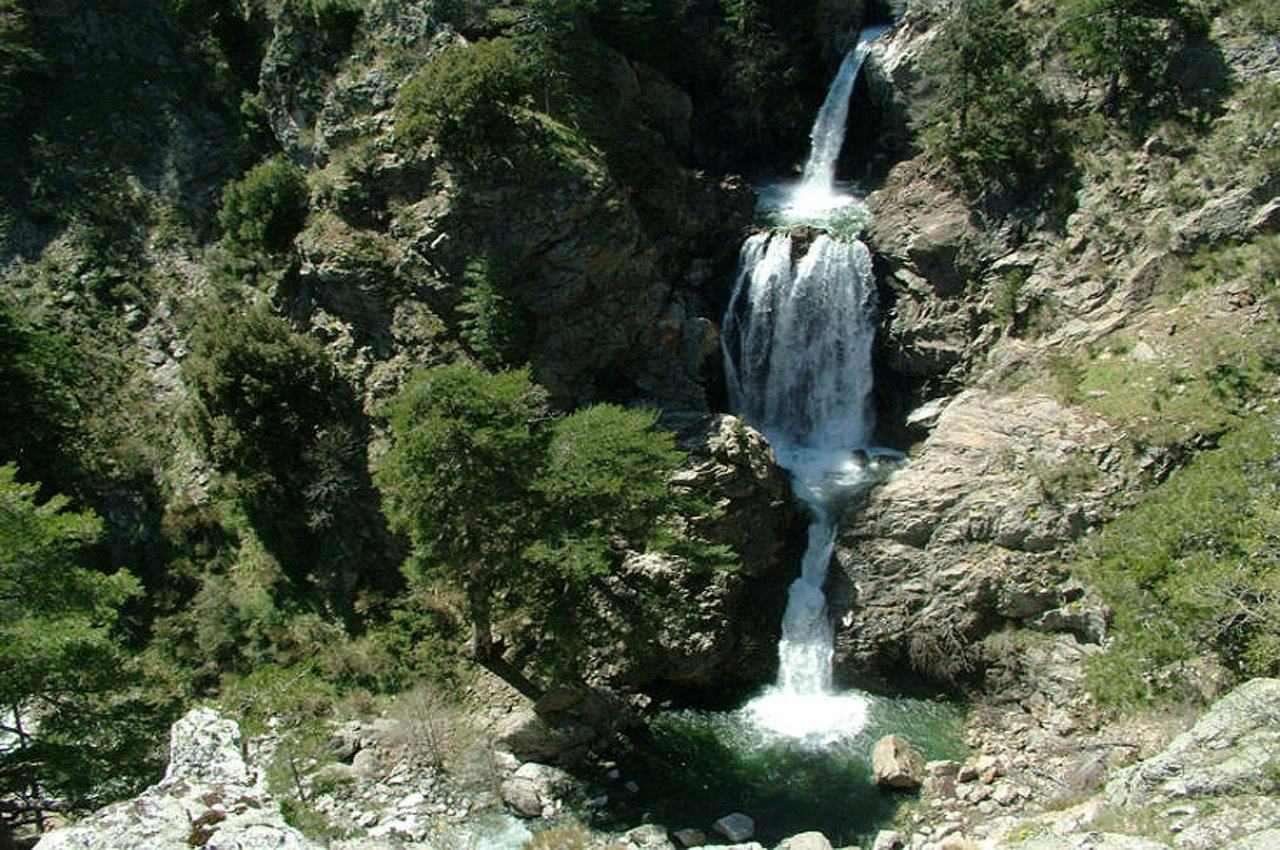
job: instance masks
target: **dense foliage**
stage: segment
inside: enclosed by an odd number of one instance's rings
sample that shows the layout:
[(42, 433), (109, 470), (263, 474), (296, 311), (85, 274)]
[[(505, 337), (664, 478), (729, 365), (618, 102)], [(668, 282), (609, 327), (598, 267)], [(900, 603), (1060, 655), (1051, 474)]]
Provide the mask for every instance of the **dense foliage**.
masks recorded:
[(261, 306), (240, 310), (217, 301), (204, 311), (191, 332), (191, 351), (183, 366), (183, 376), (193, 395), (196, 432), (209, 461), (228, 475), (227, 490), (240, 503), (261, 539), (295, 582), (319, 581), (322, 594), (337, 604), (359, 580), (351, 572), (358, 544), (341, 526), (362, 513), (361, 497), (368, 492), (363, 437), (356, 422), (350, 389), (338, 376), (325, 351), (312, 338), (294, 333), (287, 323)]
[(963, 0), (943, 27), (935, 71), (939, 93), (931, 120), (929, 143), (951, 162), (967, 190), (975, 196), (996, 189), (1019, 191), (1037, 188), (1053, 177), (1067, 158), (1066, 144), (1054, 108), (1040, 88), (1036, 75), (1028, 70), (1032, 59), (1030, 30), (1004, 0)]
[(511, 108), (518, 103), (526, 85), (522, 61), (508, 39), (494, 39), (467, 46), (458, 45), (443, 50), (431, 59), (420, 74), (402, 88), (396, 102), (396, 133), (408, 144), (417, 145), (432, 137), (448, 152), (467, 161), (502, 148), (511, 141), (515, 128)]
[(1280, 434), (1274, 421), (1261, 417), (1229, 435), (1218, 449), (1203, 454), (1105, 529), (1088, 552), (1086, 570), (1115, 610), (1115, 642), (1093, 666), (1093, 683), (1111, 701), (1140, 704), (1156, 692), (1185, 698), (1195, 696), (1183, 667), (1193, 665), (1206, 653), (1213, 653), (1233, 672), (1246, 677), (1276, 675), (1280, 670)]
[(41, 503), (37, 496), (38, 485), (17, 483), (15, 466), (0, 466), (0, 741), (0, 794), (8, 804), (0, 812), (0, 824), (39, 817), (49, 799), (81, 800), (113, 781), (124, 785), (157, 754), (144, 720), (147, 714), (128, 691), (132, 668), (115, 628), (123, 604), (141, 591), (138, 582), (123, 569), (107, 575), (77, 566), (81, 550), (97, 541), (103, 525), (93, 513), (69, 511), (66, 497), (57, 496)]
[(1136, 113), (1153, 105), (1171, 91), (1165, 79), (1170, 63), (1190, 38), (1203, 35), (1208, 23), (1204, 6), (1192, 0), (1072, 0), (1061, 7), (1064, 23), (1062, 33), (1072, 64), (1084, 74), (1104, 83), (1103, 110), (1109, 114), (1120, 112)]
[(24, 85), (43, 63), (42, 57), (33, 44), (29, 15), (21, 0), (0, 0), (0, 119), (7, 123), (16, 120), (24, 99)]
[(275, 253), (286, 252), (305, 221), (307, 213), (308, 190), (305, 177), (301, 170), (282, 155), (276, 155), (254, 166), (240, 180), (229, 183), (224, 190), (219, 220), (227, 239), (239, 248)]
[[(666, 482), (685, 456), (674, 447), (672, 435), (655, 427), (656, 413), (597, 404), (563, 417), (550, 414), (545, 392), (530, 380), (527, 369), (488, 374), (464, 363), (421, 370), (387, 408), (392, 444), (379, 461), (376, 476), (392, 526), (413, 542), (412, 579), (418, 585), (435, 579), (466, 589), (475, 658), (488, 661), (493, 655), (492, 625), (495, 614), (532, 616), (540, 635), (511, 637), (534, 652), (540, 643), (556, 644), (555, 663), (572, 667), (566, 645), (578, 645), (593, 628), (589, 593), (620, 566), (629, 549), (663, 545), (662, 529), (682, 507), (681, 497), (672, 493)], [(721, 566), (726, 554), (715, 547), (692, 545), (694, 567)]]
[(543, 447), (543, 437), (534, 425), (548, 415), (546, 393), (532, 383), (524, 369), (489, 376), (463, 364), (423, 371), (400, 393), (387, 411), (394, 444), (379, 463), (376, 479), (384, 494), (387, 514), (393, 528), (408, 535), (415, 549), (414, 572), (445, 570), (453, 583), (465, 587), (473, 630), (473, 654), (481, 660), (490, 656), (491, 612), (495, 594), (510, 588), (519, 572), (519, 556), (529, 530), (526, 501)]

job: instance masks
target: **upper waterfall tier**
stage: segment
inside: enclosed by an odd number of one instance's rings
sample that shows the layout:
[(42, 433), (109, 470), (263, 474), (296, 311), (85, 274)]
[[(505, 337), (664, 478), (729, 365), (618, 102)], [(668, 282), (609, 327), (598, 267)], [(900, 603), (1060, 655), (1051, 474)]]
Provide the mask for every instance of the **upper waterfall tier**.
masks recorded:
[(863, 29), (859, 34), (856, 45), (845, 57), (816, 118), (810, 134), (811, 144), (809, 156), (804, 167), (802, 179), (795, 190), (792, 205), (798, 209), (820, 211), (839, 205), (843, 197), (835, 192), (836, 168), (845, 137), (852, 92), (857, 76), (871, 49), (872, 42), (888, 29), (882, 26)]

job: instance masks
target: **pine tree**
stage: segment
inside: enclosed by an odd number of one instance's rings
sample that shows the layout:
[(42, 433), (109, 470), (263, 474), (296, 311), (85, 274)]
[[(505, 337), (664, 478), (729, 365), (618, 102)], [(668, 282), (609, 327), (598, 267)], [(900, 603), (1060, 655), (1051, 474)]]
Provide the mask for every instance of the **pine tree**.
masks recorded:
[(82, 551), (98, 539), (103, 523), (94, 513), (69, 511), (66, 497), (56, 496), (41, 504), (37, 499), (39, 485), (18, 483), (16, 466), (0, 466), (0, 740), (0, 797), (8, 802), (0, 814), (11, 821), (39, 820), (52, 801), (73, 805), (82, 803), (109, 778), (130, 774), (130, 768), (147, 757), (149, 737), (138, 730), (146, 725), (124, 689), (129, 680), (124, 650), (115, 629), (122, 605), (141, 591), (138, 582), (124, 569), (109, 575), (77, 566)]

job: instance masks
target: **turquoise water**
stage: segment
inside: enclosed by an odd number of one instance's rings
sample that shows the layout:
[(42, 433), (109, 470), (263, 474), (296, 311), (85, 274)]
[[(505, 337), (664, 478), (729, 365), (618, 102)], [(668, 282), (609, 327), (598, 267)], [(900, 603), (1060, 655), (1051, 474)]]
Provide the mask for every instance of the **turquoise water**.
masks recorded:
[(642, 816), (671, 829), (694, 827), (709, 831), (710, 823), (725, 814), (739, 810), (756, 821), (756, 839), (768, 844), (802, 831), (820, 830), (837, 846), (852, 844), (889, 825), (897, 808), (915, 795), (879, 790), (871, 782), (870, 755), (875, 742), (886, 734), (898, 734), (909, 740), (926, 760), (965, 757), (959, 738), (963, 710), (954, 703), (930, 700), (875, 697), (866, 727), (855, 737), (816, 749), (760, 731), (740, 712), (677, 711), (659, 716), (652, 724), (652, 735), (619, 764), (623, 779), (633, 780), (641, 786), (638, 795), (611, 794), (624, 800), (611, 811), (620, 826), (637, 824)]

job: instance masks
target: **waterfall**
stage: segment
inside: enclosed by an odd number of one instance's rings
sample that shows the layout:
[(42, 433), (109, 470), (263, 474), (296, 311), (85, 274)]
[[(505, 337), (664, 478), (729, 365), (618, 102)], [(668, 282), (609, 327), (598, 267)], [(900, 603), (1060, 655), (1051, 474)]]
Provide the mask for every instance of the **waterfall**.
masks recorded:
[(843, 145), (849, 110), (850, 98), (859, 72), (874, 42), (888, 27), (873, 27), (861, 30), (855, 46), (845, 57), (818, 113), (810, 133), (811, 145), (801, 181), (795, 192), (795, 206), (810, 208), (829, 208), (840, 200), (834, 193), (836, 165)]
[[(839, 499), (873, 480), (881, 451), (869, 447), (874, 427), (871, 354), (874, 337), (875, 287), (868, 248), (856, 239), (840, 239), (820, 232), (795, 261), (798, 237), (781, 230), (752, 235), (742, 246), (737, 277), (723, 323), (722, 342), (731, 407), (767, 435), (780, 464), (791, 472), (793, 489), (810, 511), (811, 521), (800, 575), (790, 586), (779, 648), (779, 672), (776, 684), (746, 707), (747, 713), (763, 728), (809, 743), (822, 744), (855, 734), (866, 724), (870, 700), (861, 694), (835, 692), (832, 685), (833, 633), (823, 588), (834, 549)], [(862, 33), (856, 46), (845, 59), (813, 127), (812, 147), (801, 184), (791, 189), (793, 206), (823, 199), (827, 209), (853, 201), (834, 192), (835, 165), (842, 145), (854, 79), (881, 28)]]

